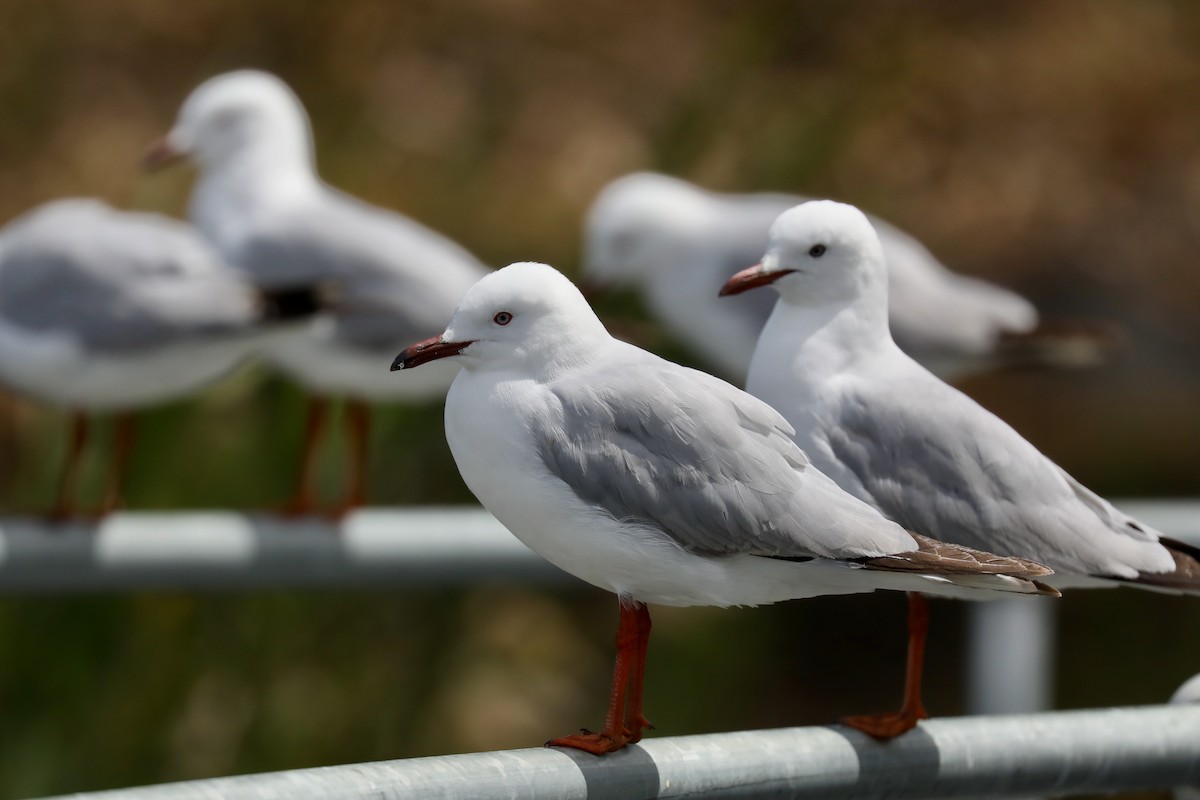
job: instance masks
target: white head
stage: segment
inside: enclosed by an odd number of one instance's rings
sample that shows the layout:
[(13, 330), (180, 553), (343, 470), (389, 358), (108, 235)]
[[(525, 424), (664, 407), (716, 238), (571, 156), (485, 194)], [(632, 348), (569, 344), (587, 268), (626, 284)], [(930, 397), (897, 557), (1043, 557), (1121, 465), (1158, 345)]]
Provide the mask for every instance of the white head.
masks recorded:
[(205, 81), (188, 96), (181, 108), (174, 126), (166, 136), (152, 147), (145, 157), (146, 166), (154, 168), (186, 156), (204, 169), (214, 169), (253, 152), (252, 158), (269, 159), (273, 165), (285, 164), (310, 169), (313, 161), (311, 135), (308, 118), (300, 101), (287, 85), (276, 76), (261, 71), (241, 70), (220, 75)]
[(659, 174), (643, 172), (627, 175), (607, 185), (593, 203), (588, 213), (585, 230), (583, 277), (588, 283), (600, 285), (628, 285), (642, 282), (647, 271), (678, 257), (680, 243), (686, 243), (705, 222), (706, 198), (702, 191), (682, 180)]
[(865, 296), (880, 295), (886, 311), (887, 271), (879, 238), (865, 215), (853, 206), (830, 201), (811, 201), (785, 211), (772, 225), (767, 252), (760, 264), (738, 273), (729, 280), (721, 291), (722, 295), (736, 294), (759, 286), (772, 285), (786, 303), (796, 305), (820, 305), (852, 303)]
[(436, 359), (455, 358), (467, 369), (509, 369), (532, 375), (554, 374), (587, 361), (599, 343), (609, 339), (609, 335), (577, 288), (561, 273), (545, 264), (520, 261), (481, 278), (461, 300), (448, 327), (443, 334), (410, 346), (395, 359), (391, 369), (408, 369)]

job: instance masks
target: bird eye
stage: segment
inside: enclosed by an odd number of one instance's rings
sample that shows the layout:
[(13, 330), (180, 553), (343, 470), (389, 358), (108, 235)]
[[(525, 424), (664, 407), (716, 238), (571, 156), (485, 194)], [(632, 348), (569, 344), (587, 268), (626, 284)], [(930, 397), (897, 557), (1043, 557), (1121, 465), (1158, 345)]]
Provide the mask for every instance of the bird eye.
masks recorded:
[(510, 312), (504, 311), (499, 311), (493, 318), (493, 322), (498, 325), (504, 326), (512, 322), (513, 316)]
[(826, 251), (826, 246), (822, 244), (816, 244), (810, 248), (809, 253), (810, 256), (816, 258), (821, 257)]

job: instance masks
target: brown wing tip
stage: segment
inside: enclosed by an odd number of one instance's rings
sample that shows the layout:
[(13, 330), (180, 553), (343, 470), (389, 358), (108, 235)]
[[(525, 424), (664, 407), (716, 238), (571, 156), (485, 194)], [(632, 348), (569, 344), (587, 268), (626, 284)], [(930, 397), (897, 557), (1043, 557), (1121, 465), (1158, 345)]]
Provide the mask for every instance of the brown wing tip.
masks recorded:
[(1021, 557), (1002, 556), (964, 546), (947, 543), (909, 531), (918, 544), (918, 550), (911, 553), (896, 554), (893, 559), (907, 559), (914, 569), (926, 569), (938, 572), (968, 574), (1001, 574), (1028, 579), (1051, 575), (1054, 571), (1041, 563)]
[(1168, 573), (1141, 573), (1131, 582), (1193, 594), (1200, 594), (1200, 548), (1163, 536), (1159, 541), (1170, 553), (1175, 563), (1175, 570)]
[(1036, 580), (1029, 581), (1039, 590), (1038, 594), (1043, 596), (1054, 597), (1062, 597), (1061, 592), (1052, 586)]

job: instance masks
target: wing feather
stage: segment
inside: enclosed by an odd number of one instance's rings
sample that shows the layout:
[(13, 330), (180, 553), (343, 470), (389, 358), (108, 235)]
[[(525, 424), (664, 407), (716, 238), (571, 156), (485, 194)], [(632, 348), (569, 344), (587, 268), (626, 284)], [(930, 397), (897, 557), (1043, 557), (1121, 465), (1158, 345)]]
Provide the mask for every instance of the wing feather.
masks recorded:
[(156, 215), (115, 211), (99, 201), (75, 199), (45, 204), (5, 227), (0, 248), (0, 315), (9, 322), (32, 330), (66, 335), (97, 351), (125, 351), (156, 347), (172, 341), (243, 330), (257, 321), (259, 313), (255, 291), (236, 272), (228, 268), (188, 225)]
[(398, 214), (365, 203), (331, 189), (322, 195), (320, 203), (302, 206), (261, 221), (231, 254), (231, 261), (250, 272), (255, 282), (267, 287), (334, 281), (339, 299), (335, 323), (339, 337), (360, 346), (387, 351), (442, 332), (461, 296), (488, 270), (465, 249), (440, 234)]
[(582, 499), (601, 508), (615, 518), (658, 527), (687, 551), (711, 555), (742, 553), (789, 558), (817, 557), (847, 559), (913, 550), (914, 539), (865, 504), (847, 495), (812, 466), (791, 439), (791, 427), (771, 407), (715, 378), (628, 348), (629, 359), (551, 384), (560, 412), (540, 438), (543, 463)]
[(1172, 558), (1157, 542), (1160, 534), (1122, 514), (1105, 501), (1084, 488), (1006, 424), (958, 392), (921, 370), (919, 374), (888, 381), (846, 382), (832, 420), (819, 431), (830, 455), (866, 499), (899, 524), (944, 541), (1004, 554), (1034, 556), (1058, 570), (1093, 576), (1132, 578), (1141, 571), (1162, 572), (1172, 569)]

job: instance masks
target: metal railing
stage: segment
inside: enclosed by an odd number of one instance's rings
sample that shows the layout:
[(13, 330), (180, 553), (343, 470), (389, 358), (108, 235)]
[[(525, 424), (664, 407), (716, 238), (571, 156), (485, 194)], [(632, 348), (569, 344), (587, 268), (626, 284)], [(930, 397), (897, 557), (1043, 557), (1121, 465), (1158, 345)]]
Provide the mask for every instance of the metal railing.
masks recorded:
[[(320, 586), (375, 586), (469, 584), (484, 578), (547, 582), (578, 583), (528, 550), (488, 513), (476, 507), (421, 507), (401, 509), (368, 509), (353, 514), (341, 523), (219, 511), (115, 514), (98, 525), (55, 525), (37, 519), (0, 518), (0, 592), (56, 592), (148, 589), (236, 589)], [(1200, 542), (1200, 501), (1130, 501), (1121, 506), (1175, 537)]]
[(425, 507), (405, 509), (371, 509), (358, 512), (339, 523), (230, 512), (120, 513), (97, 524), (58, 525), (35, 519), (11, 518), (0, 520), (0, 592), (60, 592), (166, 589), (210, 590), (339, 586), (356, 588), (469, 584), (487, 578), (568, 584), (577, 581), (551, 566), (523, 545), (490, 515), (477, 507)]
[(917, 729), (884, 745), (842, 727), (812, 727), (652, 739), (601, 758), (574, 751), (543, 748), (400, 760), (213, 779), (69, 796), (78, 800), (238, 800), (388, 798), (599, 800), (669, 798), (983, 798), (1161, 789), (1200, 784), (1200, 705), (1139, 707), (1015, 716), (949, 718), (925, 721)]

